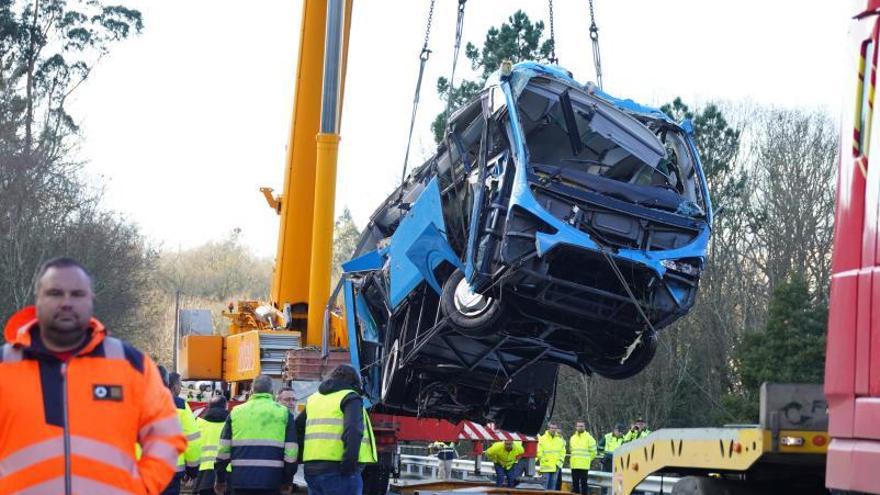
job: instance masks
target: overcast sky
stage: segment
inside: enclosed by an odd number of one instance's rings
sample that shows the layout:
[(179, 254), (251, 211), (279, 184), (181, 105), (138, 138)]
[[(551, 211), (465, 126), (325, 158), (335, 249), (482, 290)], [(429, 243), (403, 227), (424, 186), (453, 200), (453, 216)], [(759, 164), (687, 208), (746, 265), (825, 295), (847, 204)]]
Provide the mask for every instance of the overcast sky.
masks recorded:
[[(88, 162), (87, 171), (105, 184), (107, 205), (141, 226), (144, 232), (164, 249), (186, 248), (224, 237), (234, 228), (242, 228), (245, 242), (259, 255), (273, 256), (279, 220), (257, 190), (263, 185), (281, 189), (292, 105), (302, 1), (130, 0), (122, 2), (143, 12), (145, 33), (114, 48), (79, 92), (70, 110), (81, 121), (85, 137), (80, 153)], [(600, 35), (606, 92), (657, 106), (679, 96), (694, 104), (719, 99), (789, 107), (824, 108), (837, 118), (843, 76), (856, 69), (843, 66), (847, 20), (854, 14), (844, 1), (806, 0), (594, 0)], [(355, 0), (342, 126), (336, 209), (350, 207), (359, 228), (399, 180), (429, 0)], [(435, 80), (450, 73), (457, 0), (437, 0), (430, 48), (434, 50), (428, 64), (414, 140), (414, 164), (431, 154), (434, 145), (428, 126), (443, 104), (435, 95)], [(594, 80), (587, 0), (554, 0), (559, 63), (581, 81)], [(464, 39), (480, 46), (488, 28), (500, 24), (519, 8), (535, 20), (547, 20), (547, 1), (470, 0), (466, 7)], [(456, 75), (473, 76), (463, 54)]]

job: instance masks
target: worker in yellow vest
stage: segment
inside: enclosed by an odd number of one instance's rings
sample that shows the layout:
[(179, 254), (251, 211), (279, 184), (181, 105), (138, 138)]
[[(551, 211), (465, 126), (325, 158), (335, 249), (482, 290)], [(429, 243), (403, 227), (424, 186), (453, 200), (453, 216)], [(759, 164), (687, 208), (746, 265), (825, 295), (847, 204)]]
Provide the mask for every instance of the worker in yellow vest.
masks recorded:
[(172, 480), (162, 493), (162, 495), (178, 495), (181, 490), (181, 484), (185, 478), (194, 479), (198, 473), (200, 449), (200, 435), (195, 418), (187, 402), (180, 397), (181, 388), (181, 375), (176, 372), (169, 372), (167, 385), (173, 398), (180, 424), (187, 441), (187, 449), (179, 455), (178, 460), (177, 472)]
[(648, 427), (646, 422), (640, 417), (635, 421), (631, 427), (630, 431), (624, 435), (624, 443), (630, 442), (636, 440), (643, 438), (649, 435), (651, 431)]
[(537, 460), (539, 464), (539, 471), (544, 478), (544, 489), (555, 489), (559, 480), (561, 473), (561, 468), (564, 462), (566, 451), (565, 441), (562, 437), (556, 424), (550, 423), (546, 432), (538, 438)]
[(519, 474), (518, 465), (518, 461), (524, 452), (524, 448), (519, 441), (506, 440), (493, 443), (485, 452), (485, 457), (494, 464), (496, 475), (496, 486), (513, 488), (516, 484), (516, 480)]
[(214, 486), (215, 481), (214, 468), (219, 448), (221, 433), (229, 414), (227, 410), (227, 400), (221, 395), (217, 395), (211, 399), (206, 410), (202, 416), (196, 419), (197, 426), (201, 435), (201, 443), (199, 471), (193, 489), (197, 495), (215, 495)]
[(602, 463), (603, 471), (608, 472), (612, 472), (613, 453), (618, 447), (624, 443), (624, 439), (626, 427), (623, 423), (618, 423), (612, 432), (607, 433), (598, 441), (598, 455), (602, 457)]
[(332, 371), (330, 377), (320, 384), (317, 392), (307, 398), (305, 410), (296, 419), (298, 437), (302, 443), (304, 472), (310, 495), (334, 494), (361, 495), (363, 488), (361, 473), (364, 465), (377, 462), (376, 444), (370, 420), (360, 395), (361, 385), (359, 373), (349, 365), (341, 365)]
[(585, 421), (577, 421), (575, 425), (575, 432), (571, 437), (569, 441), (570, 456), (569, 459), (571, 471), (572, 483), (572, 492), (579, 494), (589, 494), (588, 481), (588, 475), (591, 463), (597, 454), (597, 444), (595, 439), (590, 433), (585, 430)]

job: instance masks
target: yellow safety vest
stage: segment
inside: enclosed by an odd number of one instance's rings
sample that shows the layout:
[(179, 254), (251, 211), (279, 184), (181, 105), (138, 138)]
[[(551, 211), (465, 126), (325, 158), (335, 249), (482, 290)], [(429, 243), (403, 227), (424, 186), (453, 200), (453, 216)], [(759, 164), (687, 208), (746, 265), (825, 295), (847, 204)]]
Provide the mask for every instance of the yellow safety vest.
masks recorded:
[(187, 439), (187, 447), (185, 451), (178, 456), (178, 470), (181, 471), (186, 467), (195, 467), (199, 466), (200, 452), (200, 433), (196, 423), (196, 420), (188, 404), (181, 399), (180, 402), (183, 402), (183, 408), (178, 408), (177, 413), (183, 432)]
[(494, 463), (502, 466), (505, 470), (509, 470), (516, 464), (518, 456), (524, 453), (524, 448), (519, 440), (514, 442), (511, 450), (507, 451), (502, 440), (494, 443), (490, 448), (485, 451), (485, 454), (488, 459)]
[(618, 447), (624, 443), (624, 437), (617, 437), (612, 433), (608, 433), (604, 436), (605, 442), (604, 453), (613, 453)]
[[(225, 423), (223, 422), (214, 422), (208, 421), (202, 418), (196, 420), (201, 436), (200, 471), (213, 470), (217, 455), (219, 446), (221, 433)], [(231, 465), (229, 465), (227, 470), (231, 470)]]
[(571, 436), (569, 444), (570, 446), (570, 465), (571, 469), (589, 469), (592, 461), (596, 457), (597, 447), (596, 442), (590, 433), (586, 431), (582, 433), (576, 433)]
[[(306, 415), (303, 462), (318, 460), (339, 462), (343, 460), (344, 446), (342, 438), (344, 426), (344, 414), (341, 407), (342, 400), (348, 395), (355, 392), (347, 389), (324, 395), (319, 392), (312, 394), (307, 400), (305, 411)], [(367, 411), (363, 409), (364, 432), (359, 451), (358, 463), (373, 463), (377, 462), (375, 439)]]
[(559, 435), (552, 437), (547, 433), (539, 436), (538, 445), (538, 449), (537, 456), (540, 463), (540, 473), (556, 472), (563, 465), (565, 454), (565, 440)]

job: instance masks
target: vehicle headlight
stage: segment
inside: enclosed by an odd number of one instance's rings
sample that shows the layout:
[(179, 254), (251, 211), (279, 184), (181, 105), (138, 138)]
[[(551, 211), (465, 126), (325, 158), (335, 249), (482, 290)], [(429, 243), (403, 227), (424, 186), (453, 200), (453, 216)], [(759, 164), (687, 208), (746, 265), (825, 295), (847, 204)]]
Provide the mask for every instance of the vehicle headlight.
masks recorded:
[(697, 276), (700, 272), (699, 268), (688, 263), (680, 261), (670, 260), (662, 260), (661, 263), (666, 269), (682, 273), (693, 276)]

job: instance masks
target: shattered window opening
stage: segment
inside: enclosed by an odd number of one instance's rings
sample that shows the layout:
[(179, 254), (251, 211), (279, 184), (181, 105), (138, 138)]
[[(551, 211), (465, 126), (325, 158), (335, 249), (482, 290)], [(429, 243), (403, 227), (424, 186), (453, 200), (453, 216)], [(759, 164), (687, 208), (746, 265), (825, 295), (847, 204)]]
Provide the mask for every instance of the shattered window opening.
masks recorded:
[(546, 181), (557, 181), (633, 202), (633, 195), (622, 193), (619, 186), (607, 185), (607, 179), (627, 184), (642, 196), (659, 196), (663, 201), (652, 201), (650, 206), (688, 216), (702, 216), (704, 212), (691, 156), (680, 131), (667, 123), (646, 118), (641, 121), (571, 88), (561, 91), (537, 80), (525, 88), (518, 101), (520, 120), (527, 141), (531, 171)]

